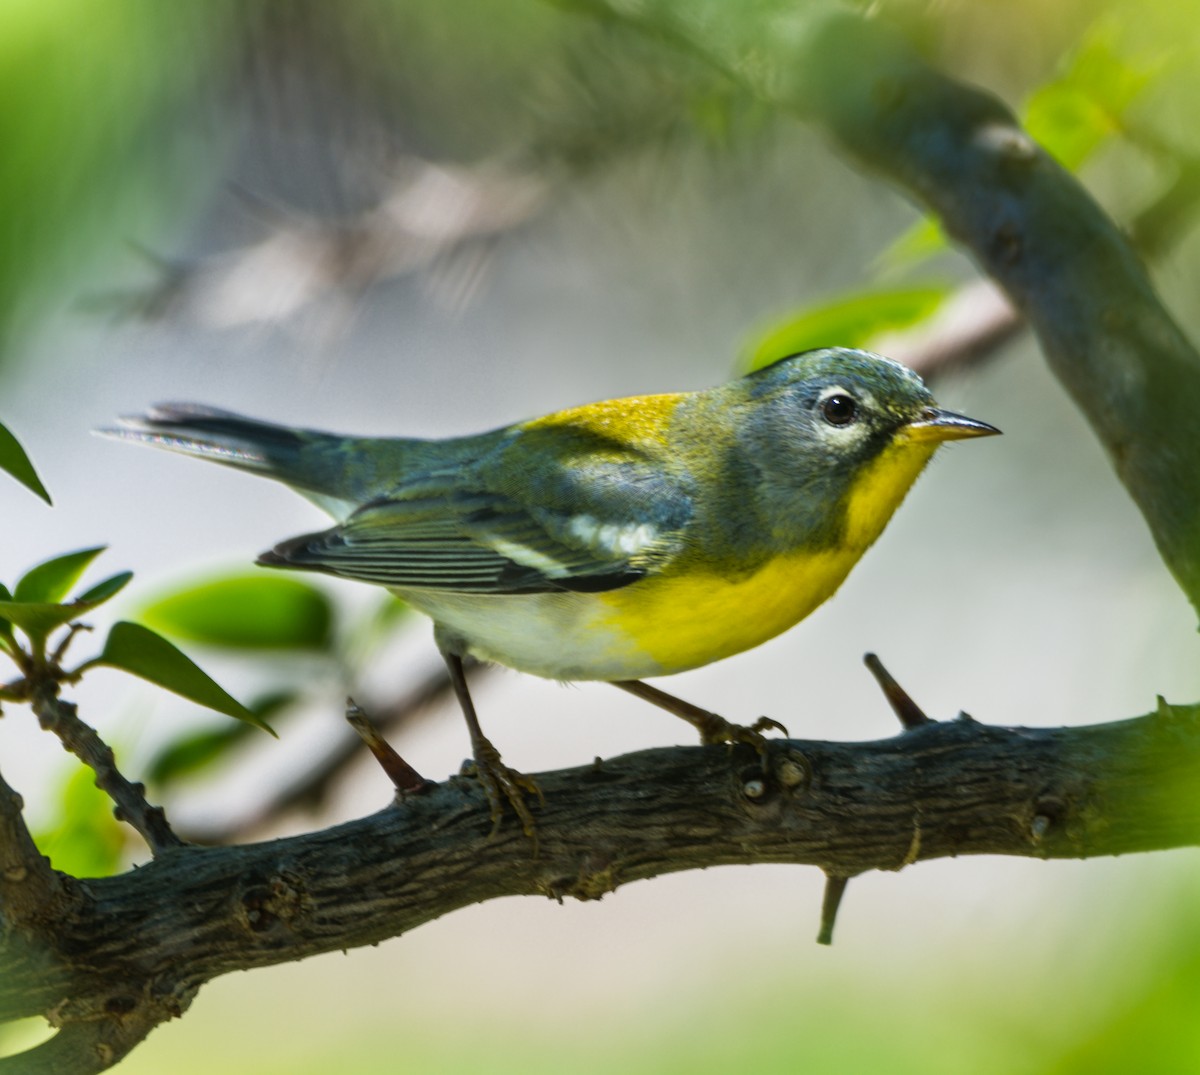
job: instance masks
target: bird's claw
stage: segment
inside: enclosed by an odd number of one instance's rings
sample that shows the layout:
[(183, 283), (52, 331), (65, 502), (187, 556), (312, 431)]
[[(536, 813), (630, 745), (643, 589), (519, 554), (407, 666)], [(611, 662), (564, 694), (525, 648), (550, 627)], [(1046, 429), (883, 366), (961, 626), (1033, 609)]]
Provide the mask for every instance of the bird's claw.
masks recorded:
[(768, 742), (761, 733), (767, 730), (776, 730), (789, 735), (784, 725), (768, 717), (760, 717), (751, 728), (736, 724), (719, 715), (678, 698), (639, 680), (614, 680), (614, 685), (685, 720), (698, 731), (702, 744), (743, 743), (756, 750), (767, 766)]
[(700, 729), (702, 743), (707, 744), (732, 743), (742, 743), (753, 748), (761, 755), (765, 755), (768, 748), (767, 741), (762, 732), (770, 730), (777, 730), (788, 736), (787, 728), (779, 722), (765, 716), (758, 718), (752, 726), (739, 725), (715, 714), (709, 714), (709, 718)]
[(761, 732), (769, 730), (778, 731), (786, 738), (790, 738), (790, 734), (786, 726), (780, 722), (766, 716), (762, 716), (751, 726), (751, 730)]
[(536, 780), (505, 765), (495, 747), (486, 738), (475, 744), (474, 757), (474, 773), (481, 783), (488, 798), (493, 836), (497, 832), (504, 817), (506, 802), (520, 821), (524, 833), (532, 842), (536, 856), (538, 848), (536, 824), (525, 796), (535, 796), (542, 807), (545, 803), (544, 795)]

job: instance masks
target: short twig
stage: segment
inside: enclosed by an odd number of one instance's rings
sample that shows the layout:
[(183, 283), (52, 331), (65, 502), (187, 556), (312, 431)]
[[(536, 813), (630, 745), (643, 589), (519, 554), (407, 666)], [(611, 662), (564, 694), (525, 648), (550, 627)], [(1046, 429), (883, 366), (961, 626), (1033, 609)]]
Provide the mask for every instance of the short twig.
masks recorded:
[(906, 731), (933, 722), (911, 698), (888, 672), (876, 655), (872, 653), (864, 654), (864, 663), (877, 681), (891, 707)]
[(69, 625), (68, 631), (56, 648), (51, 656), (51, 662), (56, 665), (60, 665), (65, 657), (71, 643), (80, 632), (89, 632), (93, 629), (89, 624), (74, 622)]
[[(359, 738), (347, 735), (311, 759), (310, 767), (279, 788), (267, 803), (224, 826), (199, 829), (189, 828), (188, 835), (191, 840), (204, 844), (223, 844), (239, 842), (296, 809), (314, 810), (320, 807), (337, 779), (362, 755)], [(419, 718), (451, 695), (450, 678), (440, 664), (412, 689), (391, 703), (372, 707), (373, 724), (382, 734), (408, 728)], [(492, 666), (475, 663), (465, 668), (469, 679), (473, 680)]]
[(347, 721), (370, 750), (400, 795), (419, 793), (435, 786), (432, 782), (425, 779), (395, 751), (379, 733), (366, 714), (352, 699), (348, 697), (345, 715)]
[(822, 904), (820, 926), (817, 938), (817, 943), (825, 946), (831, 945), (836, 918), (849, 878), (845, 876), (827, 874)]
[(909, 365), (929, 381), (960, 367), (978, 363), (997, 354), (1002, 347), (1017, 337), (1027, 326), (1021, 314), (999, 288), (990, 280), (976, 280), (962, 286), (947, 299), (929, 322), (881, 340), (878, 346), (887, 354)]
[(96, 786), (110, 796), (116, 805), (115, 816), (131, 825), (145, 840), (153, 854), (157, 855), (168, 848), (182, 846), (183, 842), (171, 829), (161, 807), (152, 806), (146, 801), (143, 785), (128, 781), (117, 768), (112, 750), (99, 736), (97, 732), (78, 717), (75, 705), (58, 698), (55, 685), (37, 689), (32, 700), (32, 707), (42, 728), (57, 735), (66, 749), (75, 755), (96, 773)]

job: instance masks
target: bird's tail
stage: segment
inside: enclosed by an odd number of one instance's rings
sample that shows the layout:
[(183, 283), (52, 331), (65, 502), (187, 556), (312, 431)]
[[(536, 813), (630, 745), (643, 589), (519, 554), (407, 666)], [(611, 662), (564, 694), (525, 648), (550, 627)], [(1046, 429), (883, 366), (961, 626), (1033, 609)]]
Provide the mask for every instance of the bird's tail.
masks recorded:
[(342, 515), (341, 506), (363, 499), (364, 491), (357, 488), (368, 475), (354, 465), (353, 439), (322, 432), (276, 425), (204, 405), (171, 403), (155, 406), (143, 415), (120, 418), (120, 428), (97, 430), (101, 435), (154, 446), (210, 460), (277, 480), (289, 485), (335, 515)]

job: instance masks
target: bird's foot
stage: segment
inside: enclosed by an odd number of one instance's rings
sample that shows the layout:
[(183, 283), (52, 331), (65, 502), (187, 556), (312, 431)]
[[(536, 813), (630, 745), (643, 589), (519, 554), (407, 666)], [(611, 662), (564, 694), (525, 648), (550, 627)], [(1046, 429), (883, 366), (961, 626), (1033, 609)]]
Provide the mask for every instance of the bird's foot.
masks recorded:
[(702, 744), (743, 743), (752, 747), (765, 758), (767, 749), (767, 741), (761, 732), (768, 730), (777, 730), (788, 736), (787, 727), (769, 717), (761, 717), (750, 727), (736, 724), (714, 713), (640, 681), (630, 680), (626, 681), (614, 681), (614, 685), (660, 707), (687, 721), (699, 732)]
[(546, 800), (535, 779), (505, 766), (498, 751), (482, 732), (466, 680), (462, 657), (453, 648), (441, 647), (451, 682), (458, 699), (471, 737), (474, 774), (482, 784), (489, 802), (493, 837), (498, 830), (504, 815), (506, 802), (520, 820), (524, 833), (531, 840), (534, 857), (538, 855), (539, 847), (536, 826), (526, 799), (526, 795), (535, 795), (543, 807)]
[(731, 722), (716, 714), (707, 714), (711, 719), (702, 725), (697, 724), (701, 737), (701, 741), (706, 744), (727, 743), (742, 743), (752, 747), (760, 754), (765, 754), (767, 747), (767, 741), (762, 732), (774, 730), (788, 737), (788, 729), (781, 723), (765, 716), (757, 719), (754, 724), (748, 727)]
[(532, 842), (535, 856), (538, 850), (537, 826), (526, 798), (534, 795), (542, 807), (545, 803), (543, 792), (537, 782), (531, 777), (505, 765), (498, 751), (488, 739), (481, 736), (474, 742), (474, 774), (482, 784), (488, 799), (491, 819), (493, 823), (492, 834), (497, 832), (505, 814), (506, 804), (520, 820), (524, 833)]

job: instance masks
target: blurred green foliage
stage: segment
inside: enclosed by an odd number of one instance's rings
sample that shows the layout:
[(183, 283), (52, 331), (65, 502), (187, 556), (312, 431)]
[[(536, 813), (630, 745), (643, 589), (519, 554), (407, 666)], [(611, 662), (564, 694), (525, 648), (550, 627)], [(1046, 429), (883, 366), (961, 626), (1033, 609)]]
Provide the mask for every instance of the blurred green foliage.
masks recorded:
[(0, 17), (0, 202), (7, 207), (7, 234), (0, 246), (0, 368), (17, 355), (22, 337), (47, 310), (64, 305), (85, 278), (84, 269), (102, 260), (111, 263), (121, 246), (147, 228), (159, 232), (195, 194), (195, 180), (216, 171), (211, 145), (202, 155), (178, 136), (181, 110), (207, 98), (206, 84), (216, 80), (220, 65), (229, 59), (231, 1), (213, 0), (203, 5), (165, 5), (149, 0), (5, 0)]
[(924, 321), (936, 311), (951, 289), (949, 284), (911, 287), (879, 288), (854, 292), (805, 309), (776, 323), (759, 339), (748, 346), (740, 364), (747, 370), (756, 370), (777, 360), (806, 350), (829, 346), (865, 347), (876, 337), (885, 332), (907, 328)]
[(1110, 136), (1129, 136), (1136, 142), (1139, 132), (1130, 112), (1161, 66), (1161, 62), (1123, 52), (1120, 24), (1103, 16), (1086, 31), (1078, 46), (1064, 57), (1059, 75), (1030, 93), (1022, 113), (1022, 123), (1033, 138), (1066, 167), (1077, 171)]
[[(160, 786), (199, 773), (228, 758), (232, 751), (243, 744), (254, 733), (251, 723), (238, 722), (183, 733), (172, 739), (153, 756), (146, 769), (146, 780)], [(248, 707), (262, 723), (266, 724), (295, 704), (299, 697), (298, 691), (280, 690), (253, 700)]]
[[(204, 645), (241, 660), (264, 686), (261, 694), (248, 706), (259, 722), (275, 724), (290, 717), (307, 699), (323, 696), (330, 683), (342, 685), (341, 695), (372, 665), (377, 653), (409, 615), (408, 605), (388, 594), (352, 612), (339, 608), (320, 586), (292, 577), (236, 569), (196, 579), (187, 577), (159, 592), (138, 609), (138, 619), (166, 635)], [(229, 760), (248, 740), (249, 724), (223, 724), (183, 730), (169, 738), (148, 763), (147, 778), (160, 787), (211, 770)], [(300, 676), (292, 657), (300, 659)]]
[(334, 606), (323, 590), (303, 580), (257, 572), (232, 574), (207, 579), (162, 595), (143, 606), (139, 619), (148, 625), (173, 636), (210, 645), (249, 650), (327, 650), (333, 641)]
[(113, 804), (106, 794), (96, 787), (93, 773), (85, 767), (76, 765), (67, 770), (60, 786), (50, 822), (35, 834), (35, 840), (43, 854), (49, 857), (54, 868), (78, 877), (97, 877), (111, 875), (121, 866), (131, 830), (117, 822), (113, 815)]
[(1196, 1017), (1197, 1002), (1200, 997), (1200, 933), (1195, 916), (1187, 913), (1176, 918), (1177, 934), (1161, 948), (1153, 973), (1125, 989), (1112, 1002), (1100, 1021), (1065, 1051), (1065, 1055), (1045, 1068), (1049, 1075), (1126, 1075), (1132, 1071), (1149, 1075), (1179, 1075), (1200, 1070), (1200, 1021)]

